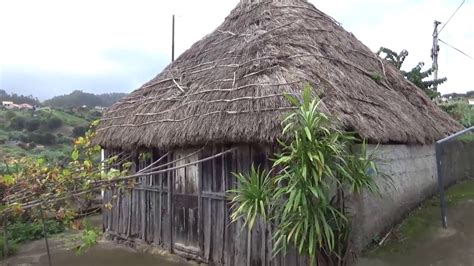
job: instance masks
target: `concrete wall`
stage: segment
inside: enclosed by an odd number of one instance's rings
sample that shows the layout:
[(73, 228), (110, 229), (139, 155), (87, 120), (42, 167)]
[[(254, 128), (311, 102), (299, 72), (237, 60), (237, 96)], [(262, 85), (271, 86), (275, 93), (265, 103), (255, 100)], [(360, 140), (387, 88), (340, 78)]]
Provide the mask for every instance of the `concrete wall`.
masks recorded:
[[(381, 145), (376, 149), (377, 156), (380, 160), (378, 166), (380, 171), (390, 176), (391, 180), (384, 180), (379, 177), (377, 181), (380, 187), (381, 195), (377, 195), (367, 192), (355, 196), (353, 211), (355, 216), (353, 220), (353, 237), (354, 245), (356, 250), (361, 250), (376, 236), (382, 234), (389, 229), (393, 225), (399, 222), (406, 212), (415, 207), (429, 195), (433, 194), (436, 190), (437, 179), (436, 178), (436, 166), (434, 145), (426, 146), (386, 145)], [(371, 146), (371, 151), (375, 146)]]
[(444, 184), (447, 185), (451, 185), (456, 182), (462, 179), (470, 178), (474, 178), (474, 141), (469, 142), (457, 141), (452, 141), (443, 146), (441, 152), (442, 169)]
[[(356, 250), (360, 251), (377, 236), (382, 237), (391, 227), (400, 222), (407, 213), (418, 205), (425, 199), (437, 192), (437, 171), (434, 145), (419, 146), (395, 145), (380, 145), (375, 151), (380, 160), (378, 164), (380, 171), (391, 177), (388, 181), (378, 177), (377, 181), (380, 187), (381, 196), (366, 192), (355, 196), (351, 210), (354, 216), (353, 221), (353, 243)], [(461, 142), (452, 142), (445, 146), (442, 151), (443, 174), (446, 187), (460, 180), (470, 177), (474, 177), (474, 142), (467, 143)], [(369, 150), (374, 150), (375, 146), (371, 146)]]

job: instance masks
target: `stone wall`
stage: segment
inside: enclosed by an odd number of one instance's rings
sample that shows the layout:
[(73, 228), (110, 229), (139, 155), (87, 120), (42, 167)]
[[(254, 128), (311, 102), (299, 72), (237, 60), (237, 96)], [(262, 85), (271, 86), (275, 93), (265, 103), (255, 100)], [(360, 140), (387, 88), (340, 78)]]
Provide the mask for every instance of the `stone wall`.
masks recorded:
[[(353, 241), (355, 249), (360, 251), (376, 236), (382, 237), (391, 227), (400, 222), (407, 213), (418, 205), (426, 198), (433, 195), (437, 192), (437, 175), (434, 145), (419, 146), (395, 145), (381, 145), (375, 150), (381, 160), (378, 164), (381, 171), (391, 177), (387, 182), (379, 177), (377, 181), (380, 187), (381, 196), (366, 192), (355, 196), (351, 210), (355, 216), (353, 220)], [(455, 141), (448, 144), (442, 149), (442, 163), (446, 186), (468, 177), (474, 177), (474, 142), (467, 143)], [(376, 146), (370, 146), (370, 150), (374, 150)]]

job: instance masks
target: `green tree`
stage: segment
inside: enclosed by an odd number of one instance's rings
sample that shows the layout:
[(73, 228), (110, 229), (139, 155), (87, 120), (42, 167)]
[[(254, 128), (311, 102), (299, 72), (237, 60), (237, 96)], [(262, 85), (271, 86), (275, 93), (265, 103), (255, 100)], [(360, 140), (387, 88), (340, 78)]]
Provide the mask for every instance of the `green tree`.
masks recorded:
[(389, 48), (381, 47), (377, 53), (380, 57), (383, 53), (383, 58), (393, 64), (397, 68), (401, 71), (404, 77), (423, 90), (431, 100), (441, 95), (435, 88), (439, 85), (447, 81), (447, 78), (443, 78), (427, 80), (433, 73), (434, 69), (430, 68), (427, 70), (422, 70), (424, 66), (423, 62), (419, 63), (409, 71), (401, 70), (403, 64), (408, 54), (408, 50), (402, 50), (399, 54), (390, 49)]
[(318, 111), (319, 101), (311, 98), (311, 88), (305, 87), (302, 104), (295, 98), (288, 98), (297, 109), (283, 121), (283, 139), (279, 141), (282, 153), (276, 155), (271, 171), (261, 171), (252, 167), (250, 174), (235, 173), (238, 183), (237, 188), (230, 191), (233, 207), (231, 217), (233, 221), (243, 218), (250, 231), (256, 219), (262, 219), (277, 226), (273, 236), (275, 252), (285, 252), (289, 246), (295, 247), (301, 255), (308, 256), (313, 264), (338, 265), (343, 261), (346, 253), (350, 229), (350, 218), (344, 206), (345, 193), (359, 193), (363, 188), (374, 192), (378, 190), (373, 178), (377, 171), (373, 156), (368, 154), (364, 142), (356, 152), (355, 149), (356, 138), (340, 129), (328, 116)]

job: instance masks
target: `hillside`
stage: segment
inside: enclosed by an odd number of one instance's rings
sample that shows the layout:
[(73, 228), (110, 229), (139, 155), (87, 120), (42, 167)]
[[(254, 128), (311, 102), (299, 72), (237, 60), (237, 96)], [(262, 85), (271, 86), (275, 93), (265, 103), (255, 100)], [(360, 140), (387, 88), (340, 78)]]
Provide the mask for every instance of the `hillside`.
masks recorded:
[(24, 103), (32, 105), (39, 105), (40, 103), (38, 99), (33, 97), (34, 96), (27, 96), (19, 95), (14, 93), (10, 94), (5, 91), (0, 89), (0, 103), (3, 101), (12, 101), (18, 104), (22, 104)]
[(83, 134), (87, 128), (91, 120), (96, 119), (100, 116), (100, 113), (84, 110), (76, 113), (57, 109), (48, 109), (35, 111), (13, 110), (0, 109), (0, 160), (4, 160), (7, 157), (33, 156), (42, 157), (52, 161), (65, 160), (69, 155), (73, 138)]
[(69, 94), (54, 97), (51, 99), (44, 101), (43, 105), (59, 108), (81, 107), (84, 106), (91, 108), (96, 106), (107, 107), (111, 105), (119, 100), (127, 94), (121, 93), (110, 93), (95, 95), (97, 94), (88, 93), (77, 90)]

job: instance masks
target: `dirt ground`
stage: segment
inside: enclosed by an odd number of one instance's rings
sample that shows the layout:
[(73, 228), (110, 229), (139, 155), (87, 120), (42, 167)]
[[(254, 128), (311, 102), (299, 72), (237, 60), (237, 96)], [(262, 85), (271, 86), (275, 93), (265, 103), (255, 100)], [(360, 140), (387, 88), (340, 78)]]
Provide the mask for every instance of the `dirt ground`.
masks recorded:
[[(156, 255), (138, 251), (132, 248), (111, 241), (101, 240), (94, 246), (79, 254), (76, 249), (79, 243), (80, 231), (68, 231), (64, 233), (50, 237), (49, 242), (51, 253), (52, 266), (108, 266), (106, 265), (121, 266), (137, 265), (144, 266), (157, 266), (155, 265), (165, 266), (198, 265), (187, 261), (177, 256), (168, 254)], [(5, 261), (1, 261), (0, 265), (5, 266), (9, 265), (22, 266), (49, 266), (48, 257), (44, 240), (37, 240), (21, 245), (17, 253)], [(89, 219), (95, 227), (101, 227), (101, 216), (96, 216)]]
[(434, 198), (425, 202), (422, 207), (407, 218), (398, 229), (394, 230), (393, 235), (389, 241), (381, 247), (377, 245), (364, 254), (364, 256), (358, 261), (357, 266), (411, 266), (474, 266), (474, 181), (470, 181), (456, 185), (447, 191), (448, 208), (448, 228), (444, 230), (441, 226), (438, 199)]
[[(134, 249), (108, 241), (100, 241), (99, 243), (83, 253), (79, 255), (74, 249), (70, 249), (74, 246), (70, 240), (70, 236), (60, 235), (52, 238), (50, 243), (52, 262), (52, 266), (102, 266), (106, 265), (121, 266), (137, 265), (144, 266), (154, 266), (158, 265), (163, 266), (196, 265), (188, 262), (175, 256), (165, 255), (156, 255), (140, 252)], [(37, 240), (21, 246), (17, 254), (6, 261), (2, 261), (0, 265), (45, 266), (49, 266), (44, 240)]]
[[(454, 186), (447, 191), (446, 196), (448, 204), (448, 229), (441, 228), (438, 198), (429, 199), (418, 209), (411, 214), (398, 226), (393, 229), (388, 240), (380, 246), (376, 244), (363, 254), (355, 266), (474, 266), (474, 179)], [(82, 254), (78, 254), (74, 249), (77, 244), (78, 232), (69, 232), (54, 236), (50, 240), (52, 259), (52, 265), (83, 266), (102, 266), (106, 265), (123, 266), (129, 265), (156, 266), (198, 265), (173, 255), (155, 255), (141, 252), (126, 246), (103, 240)], [(6, 261), (2, 261), (0, 265), (49, 266), (44, 240), (38, 240), (22, 245), (17, 253)], [(95, 224), (100, 225), (100, 219), (96, 217)], [(378, 243), (380, 239), (373, 241)]]

